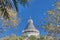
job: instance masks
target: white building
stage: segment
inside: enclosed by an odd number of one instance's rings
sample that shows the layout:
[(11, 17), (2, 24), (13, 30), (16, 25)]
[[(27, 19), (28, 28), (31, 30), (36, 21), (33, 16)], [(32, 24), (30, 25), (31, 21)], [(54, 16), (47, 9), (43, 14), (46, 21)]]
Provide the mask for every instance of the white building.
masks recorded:
[[(25, 29), (22, 33), (22, 38), (24, 36), (25, 37), (24, 40), (28, 40), (31, 35), (32, 35), (39, 38), (40, 34), (39, 36), (39, 32), (35, 27), (33, 23), (33, 20), (30, 18), (28, 21), (27, 27)], [(12, 34), (12, 35), (2, 38), (0, 40), (20, 40), (20, 37), (15, 36), (17, 35)]]
[(25, 29), (22, 33), (22, 36), (29, 37), (32, 35), (35, 36), (39, 36), (39, 32), (35, 27), (33, 23), (33, 19), (32, 21), (31, 17), (28, 21), (27, 27)]

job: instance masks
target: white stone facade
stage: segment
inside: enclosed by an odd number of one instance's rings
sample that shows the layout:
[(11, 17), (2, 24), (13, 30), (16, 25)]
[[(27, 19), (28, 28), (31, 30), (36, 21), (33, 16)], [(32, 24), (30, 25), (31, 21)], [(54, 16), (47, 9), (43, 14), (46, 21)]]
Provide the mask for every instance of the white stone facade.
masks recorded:
[(35, 27), (33, 23), (33, 20), (31, 18), (28, 20), (28, 24), (25, 30), (22, 32), (22, 36), (30, 37), (31, 35), (38, 36), (39, 36), (39, 32)]

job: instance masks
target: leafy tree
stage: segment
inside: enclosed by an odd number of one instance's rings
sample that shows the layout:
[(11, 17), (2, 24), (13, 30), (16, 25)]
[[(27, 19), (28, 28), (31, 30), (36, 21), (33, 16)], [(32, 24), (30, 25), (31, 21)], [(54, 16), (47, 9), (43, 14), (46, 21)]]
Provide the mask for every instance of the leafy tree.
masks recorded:
[(39, 36), (41, 37), (37, 40), (45, 40), (44, 37), (45, 36)]
[(0, 29), (4, 29), (3, 26), (6, 27), (16, 27), (18, 24), (18, 19), (17, 15), (18, 11), (18, 3), (22, 4), (23, 6), (27, 6), (27, 5), (29, 2), (29, 0), (0, 0), (0, 21), (3, 21), (1, 22), (2, 24), (2, 28)]
[(19, 40), (24, 40), (24, 38), (25, 37), (21, 36), (20, 35)]
[(31, 35), (28, 39), (29, 40), (37, 40), (35, 36)]
[(28, 40), (45, 40), (44, 36), (37, 37), (32, 35), (32, 36), (29, 37)]
[(55, 37), (56, 40), (56, 36), (57, 38), (60, 34), (60, 2), (56, 2), (55, 5), (56, 6), (54, 10), (53, 9), (49, 11), (48, 12), (48, 18), (44, 18), (43, 20), (47, 20), (47, 24), (43, 27), (47, 32), (48, 30), (48, 35)]

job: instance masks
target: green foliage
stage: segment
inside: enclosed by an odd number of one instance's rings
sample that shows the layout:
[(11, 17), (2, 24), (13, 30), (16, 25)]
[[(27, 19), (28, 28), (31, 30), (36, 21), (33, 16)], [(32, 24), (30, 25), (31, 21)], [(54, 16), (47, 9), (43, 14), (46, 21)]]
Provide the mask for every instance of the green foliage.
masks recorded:
[[(8, 37), (2, 38), (3, 40), (25, 40), (27, 38), (27, 40), (54, 40), (52, 39), (53, 37), (50, 36), (40, 36), (40, 37), (33, 36), (33, 35), (29, 37), (24, 37), (24, 36), (16, 36), (16, 35), (8, 36)], [(58, 40), (58, 39), (55, 39)], [(56, 37), (57, 38), (57, 37)]]
[(29, 37), (28, 40), (36, 40), (36, 37), (32, 35), (32, 36)]
[[(56, 8), (57, 9), (53, 9), (49, 11), (48, 12), (48, 17), (47, 21), (48, 19), (47, 24), (43, 27), (47, 32), (48, 30), (48, 35), (50, 35), (56, 37), (57, 36), (58, 38), (58, 33), (60, 36), (60, 2), (56, 2), (56, 6), (55, 4)], [(44, 17), (43, 21), (45, 19)]]
[(29, 37), (28, 40), (45, 40), (45, 37), (43, 36), (37, 37), (32, 35), (32, 36)]
[(20, 3), (24, 6), (26, 6), (30, 0), (20, 0)]
[(19, 40), (24, 40), (24, 37), (20, 36), (22, 37), (19, 37)]
[[(0, 20), (2, 20), (2, 25), (3, 27), (7, 27), (10, 28), (10, 27), (13, 27), (16, 28), (16, 26), (18, 25), (18, 20), (19, 18), (17, 17), (17, 13), (18, 13), (18, 3), (20, 3), (20, 4), (25, 5), (28, 4), (29, 0), (12, 0), (12, 1), (11, 0), (0, 0)], [(13, 1), (14, 6), (12, 5), (12, 1)], [(13, 6), (13, 7), (12, 6)]]
[(60, 2), (56, 2), (57, 9), (60, 10)]
[(44, 37), (42, 36), (38, 39), (43, 40), (44, 40)]
[[(23, 4), (21, 5), (26, 6), (27, 6), (27, 4), (31, 1), (29, 0), (13, 0), (16, 10), (18, 13), (18, 8), (17, 3)], [(19, 1), (20, 2), (18, 2), (18, 1)]]

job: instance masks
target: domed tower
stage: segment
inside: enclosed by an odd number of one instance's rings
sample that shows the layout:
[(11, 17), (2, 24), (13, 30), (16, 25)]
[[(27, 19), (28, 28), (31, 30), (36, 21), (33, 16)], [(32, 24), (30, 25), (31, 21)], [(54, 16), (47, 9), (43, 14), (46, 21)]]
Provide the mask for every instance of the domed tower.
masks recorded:
[(33, 19), (32, 21), (31, 17), (28, 21), (27, 27), (25, 29), (22, 33), (22, 36), (29, 37), (32, 35), (35, 36), (39, 36), (39, 32), (35, 27), (33, 23)]

